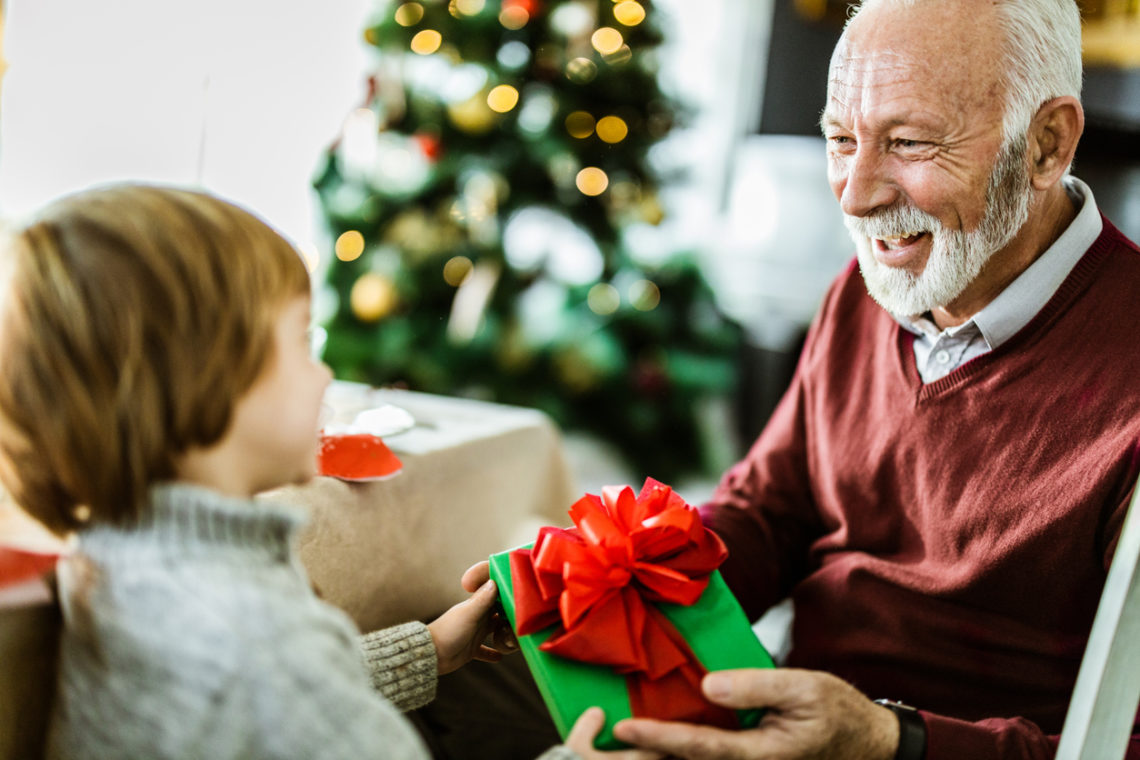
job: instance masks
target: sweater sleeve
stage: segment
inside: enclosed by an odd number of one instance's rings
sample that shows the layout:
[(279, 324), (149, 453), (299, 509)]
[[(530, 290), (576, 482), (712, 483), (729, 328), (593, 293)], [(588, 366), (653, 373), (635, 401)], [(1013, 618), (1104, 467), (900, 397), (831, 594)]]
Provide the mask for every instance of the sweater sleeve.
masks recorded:
[[(1060, 736), (1046, 736), (1037, 725), (1022, 718), (990, 719), (972, 723), (930, 713), (921, 711), (927, 730), (927, 747), (925, 760), (957, 760), (968, 757), (972, 760), (1050, 760), (1054, 759)], [(1140, 760), (1140, 713), (1138, 713), (1123, 760)]]
[(368, 633), (359, 637), (359, 647), (373, 686), (378, 691), (399, 709), (406, 711), (426, 705), (434, 699), (438, 676), (437, 652), (428, 627), (421, 622), (411, 622)]
[(807, 571), (810, 543), (822, 530), (812, 487), (806, 420), (809, 367), (828, 351), (820, 336), (832, 312), (833, 293), (825, 302), (810, 329), (791, 384), (746, 457), (726, 472), (710, 500), (700, 508), (703, 522), (723, 539), (730, 553), (720, 570), (728, 585), (752, 621), (758, 618), (770, 607), (785, 598)]

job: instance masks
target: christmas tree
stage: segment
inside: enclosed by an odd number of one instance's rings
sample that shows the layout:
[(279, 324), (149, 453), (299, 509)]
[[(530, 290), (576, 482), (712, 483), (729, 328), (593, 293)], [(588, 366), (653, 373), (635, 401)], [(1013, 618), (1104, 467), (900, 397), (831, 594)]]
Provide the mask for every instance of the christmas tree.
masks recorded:
[(334, 247), (319, 308), (328, 333), (323, 356), (340, 378), (538, 407), (566, 429), (586, 430), (616, 444), (640, 473), (668, 479), (708, 464), (698, 410), (705, 399), (726, 397), (733, 388), (739, 329), (722, 317), (692, 255), (670, 250), (635, 256), (629, 243), (631, 229), (660, 223), (664, 216), (649, 150), (675, 126), (679, 108), (658, 84), (656, 50), (662, 40), (657, 11), (645, 0), (417, 0), (381, 4), (363, 36), (378, 52), (365, 103), (347, 118), (342, 133), (329, 149), (314, 180)]

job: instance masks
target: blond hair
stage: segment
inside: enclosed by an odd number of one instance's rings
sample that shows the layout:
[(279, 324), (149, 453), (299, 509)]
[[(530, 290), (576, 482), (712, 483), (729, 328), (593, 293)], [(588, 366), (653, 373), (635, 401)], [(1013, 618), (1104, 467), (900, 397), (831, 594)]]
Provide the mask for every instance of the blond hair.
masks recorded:
[(123, 185), (83, 192), (54, 203), (7, 241), (0, 269), (0, 482), (25, 511), (59, 534), (78, 528), (85, 519), (123, 524), (138, 516), (150, 485), (173, 477), (175, 458), (193, 447), (208, 447), (227, 431), (235, 402), (251, 387), (270, 357), (275, 313), (290, 297), (309, 293), (309, 274), (295, 250), (264, 223), (238, 207), (202, 193), (163, 187)]

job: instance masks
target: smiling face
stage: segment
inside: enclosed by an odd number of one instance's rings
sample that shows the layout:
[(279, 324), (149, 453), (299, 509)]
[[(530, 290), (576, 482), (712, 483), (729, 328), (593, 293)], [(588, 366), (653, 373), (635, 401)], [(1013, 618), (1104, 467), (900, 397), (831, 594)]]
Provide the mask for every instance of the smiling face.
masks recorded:
[(1031, 195), (1024, 139), (1002, 145), (1003, 87), (999, 77), (1002, 39), (998, 25), (977, 17), (994, 12), (988, 3), (934, 2), (907, 7), (888, 2), (866, 9), (851, 24), (833, 55), (823, 127), (827, 139), (829, 180), (857, 246), (861, 268), (872, 296), (887, 309), (898, 314), (915, 314), (951, 304), (975, 284), (991, 257), (1010, 243), (1027, 218)]

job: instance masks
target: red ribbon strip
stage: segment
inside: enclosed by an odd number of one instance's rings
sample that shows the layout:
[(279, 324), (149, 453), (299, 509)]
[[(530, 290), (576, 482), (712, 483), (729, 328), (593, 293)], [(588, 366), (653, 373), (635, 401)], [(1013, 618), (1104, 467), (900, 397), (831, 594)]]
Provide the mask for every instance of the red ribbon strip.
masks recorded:
[(654, 606), (660, 602), (693, 605), (705, 590), (709, 576), (728, 555), (722, 540), (702, 525), (698, 513), (668, 486), (649, 478), (636, 498), (631, 488), (605, 487), (600, 498), (589, 493), (570, 508), (575, 529), (542, 528), (532, 549), (513, 551), (510, 556), (519, 636), (557, 625), (555, 632), (539, 649), (579, 661), (608, 666), (625, 675), (633, 716), (737, 727), (736, 713), (705, 701), (699, 684), (706, 671), (672, 623)]

